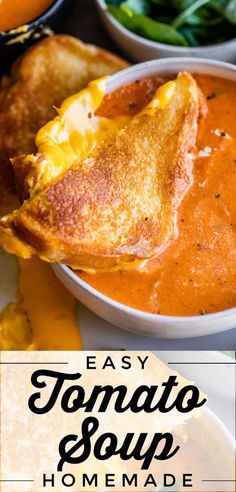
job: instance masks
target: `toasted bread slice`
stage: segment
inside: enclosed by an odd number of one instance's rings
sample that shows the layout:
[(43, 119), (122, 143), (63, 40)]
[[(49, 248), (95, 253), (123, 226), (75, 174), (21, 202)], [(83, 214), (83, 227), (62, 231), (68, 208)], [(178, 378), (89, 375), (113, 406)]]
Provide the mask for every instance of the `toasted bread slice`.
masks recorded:
[(24, 202), (22, 207), (9, 216), (2, 219), (0, 223), (0, 241), (9, 251), (26, 258), (36, 254), (47, 261), (62, 262), (79, 269), (108, 269), (132, 267), (136, 262), (159, 254), (177, 234), (176, 225), (177, 208), (192, 182), (192, 165), (191, 152), (196, 141), (200, 101), (198, 88), (192, 76), (187, 73), (180, 73), (175, 81), (171, 81), (159, 88), (151, 102), (108, 142), (100, 145), (85, 159), (77, 163), (46, 186), (44, 190)]
[[(36, 150), (35, 141), (35, 136), (38, 130), (48, 121), (56, 115), (55, 107), (59, 107), (63, 100), (87, 85), (90, 80), (113, 73), (126, 67), (127, 63), (109, 52), (91, 45), (86, 45), (76, 38), (65, 35), (55, 35), (44, 39), (25, 52), (14, 64), (10, 77), (3, 77), (0, 83), (0, 189), (8, 191), (5, 197), (5, 210), (11, 210), (11, 204), (15, 202), (14, 197), (14, 184), (10, 162), (9, 158), (23, 153), (28, 154)], [(25, 168), (22, 172), (22, 180), (25, 172)]]
[(7, 158), (24, 153), (28, 154), (36, 150), (35, 143), (35, 135), (39, 128), (55, 116), (56, 112), (54, 106), (58, 107), (66, 97), (75, 93), (87, 85), (89, 81), (105, 75), (111, 74), (126, 67), (127, 63), (109, 52), (91, 45), (86, 45), (78, 39), (65, 35), (55, 35), (44, 39), (28, 50), (13, 66), (11, 75), (9, 79), (4, 78), (0, 94), (0, 149), (1, 161), (5, 150)]

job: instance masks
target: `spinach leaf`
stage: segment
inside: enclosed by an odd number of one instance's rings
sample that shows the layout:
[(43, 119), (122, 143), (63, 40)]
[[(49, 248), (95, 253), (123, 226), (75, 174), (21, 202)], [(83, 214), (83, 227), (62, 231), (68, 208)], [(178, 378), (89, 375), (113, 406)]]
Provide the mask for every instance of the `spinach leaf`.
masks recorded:
[(212, 4), (215, 10), (216, 10), (227, 20), (232, 24), (236, 24), (236, 0), (214, 0)]
[(212, 16), (212, 18), (208, 19), (206, 19), (197, 14), (193, 14), (187, 18), (185, 22), (187, 26), (214, 26), (219, 24), (222, 23), (222, 17), (220, 16)]
[(118, 6), (121, 4), (122, 0), (106, 0), (106, 3), (109, 4), (113, 5)]
[(196, 1), (186, 9), (180, 13), (172, 23), (172, 26), (176, 28), (176, 29), (181, 27), (185, 22), (189, 16), (196, 12), (199, 8), (206, 4), (211, 2), (211, 0), (198, 0)]
[(150, 12), (150, 8), (149, 1), (147, 0), (126, 0), (121, 3), (120, 7), (124, 10), (128, 9), (129, 12), (129, 10), (131, 11), (138, 14), (143, 14), (145, 15), (149, 13)]
[(186, 9), (191, 6), (191, 5), (195, 3), (196, 0), (171, 0), (171, 1), (172, 6), (177, 10), (175, 11), (180, 12)]
[(190, 46), (196, 47), (199, 46), (199, 42), (198, 42), (196, 37), (193, 31), (190, 27), (182, 27), (180, 30), (180, 31), (187, 40)]
[(174, 45), (187, 46), (188, 44), (184, 37), (175, 29), (171, 26), (167, 24), (156, 21), (144, 15), (138, 14), (131, 11), (128, 13), (122, 9), (108, 4), (108, 10), (123, 26), (132, 31), (146, 38), (156, 41), (160, 42)]
[(166, 5), (168, 9), (168, 6), (166, 0), (149, 0), (150, 3), (153, 4), (166, 7)]
[(196, 26), (192, 27), (192, 31), (198, 41), (199, 45), (206, 45), (218, 43), (224, 41), (224, 40), (229, 38), (231, 34), (229, 27), (229, 25), (227, 25), (221, 24), (223, 25), (217, 26), (217, 29), (210, 29), (207, 27), (200, 26)]

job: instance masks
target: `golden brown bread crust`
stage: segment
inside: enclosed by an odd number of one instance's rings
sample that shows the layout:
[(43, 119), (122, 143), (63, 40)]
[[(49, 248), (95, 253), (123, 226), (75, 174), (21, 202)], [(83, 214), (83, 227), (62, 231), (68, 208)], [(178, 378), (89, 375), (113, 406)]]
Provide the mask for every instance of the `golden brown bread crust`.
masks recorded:
[(13, 182), (9, 158), (23, 153), (28, 154), (35, 151), (35, 135), (42, 125), (54, 117), (56, 113), (54, 106), (59, 106), (64, 99), (87, 85), (89, 81), (104, 75), (108, 75), (126, 67), (127, 63), (109, 52), (91, 45), (86, 45), (76, 38), (65, 35), (55, 35), (44, 39), (25, 52), (13, 65), (10, 77), (3, 77), (0, 83), (0, 189), (8, 188), (9, 192), (6, 198), (8, 201), (10, 192), (14, 193)]
[(24, 256), (35, 253), (47, 260), (62, 262), (78, 268), (114, 268), (138, 259), (143, 259), (159, 254), (176, 234), (176, 212), (179, 204), (192, 182), (192, 163), (189, 153), (195, 144), (197, 133), (197, 122), (199, 114), (199, 93), (196, 83), (190, 74), (183, 73), (178, 75), (174, 96), (164, 109), (158, 110), (152, 115), (141, 112), (107, 144), (102, 145), (90, 156), (81, 163), (75, 165), (46, 187), (44, 191), (24, 203), (22, 207), (11, 216), (2, 220), (0, 227), (0, 239), (3, 245), (11, 251)]
[(11, 76), (7, 81), (5, 77), (0, 95), (0, 149), (1, 157), (5, 149), (8, 158), (23, 153), (32, 153), (35, 149), (34, 137), (40, 127), (55, 116), (56, 112), (53, 106), (59, 106), (64, 99), (87, 85), (89, 81), (104, 75), (108, 75), (126, 67), (127, 63), (109, 52), (91, 45), (86, 45), (77, 39), (66, 35), (56, 35), (44, 39), (32, 47), (21, 57), (13, 65)]

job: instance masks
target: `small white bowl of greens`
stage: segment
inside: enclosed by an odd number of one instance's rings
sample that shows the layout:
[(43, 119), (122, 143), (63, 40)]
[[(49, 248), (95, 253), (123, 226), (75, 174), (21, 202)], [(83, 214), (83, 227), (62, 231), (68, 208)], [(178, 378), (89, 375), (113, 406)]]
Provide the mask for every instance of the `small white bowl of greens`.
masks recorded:
[(97, 5), (104, 23), (113, 38), (132, 59), (138, 61), (175, 56), (192, 56), (208, 58), (231, 62), (236, 62), (236, 0), (96, 0)]

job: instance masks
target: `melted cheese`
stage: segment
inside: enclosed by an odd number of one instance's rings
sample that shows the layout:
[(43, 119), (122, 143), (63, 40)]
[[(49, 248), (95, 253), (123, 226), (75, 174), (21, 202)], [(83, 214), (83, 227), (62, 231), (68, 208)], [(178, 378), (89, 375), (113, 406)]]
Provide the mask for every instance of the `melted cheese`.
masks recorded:
[(0, 317), (0, 350), (27, 350), (32, 343), (33, 339), (33, 335), (27, 315), (25, 311), (21, 302), (17, 303), (12, 303), (6, 306), (6, 308), (1, 312)]
[(103, 77), (94, 81), (90, 82), (87, 88), (72, 96), (66, 99), (58, 110), (58, 116), (49, 122), (40, 129), (36, 137), (36, 144), (38, 148), (38, 153), (36, 156), (30, 155), (25, 157), (24, 163), (32, 165), (27, 180), (28, 187), (31, 189), (31, 195), (47, 184), (53, 179), (70, 167), (74, 163), (87, 157), (94, 149), (99, 144), (111, 136), (120, 128), (125, 126), (130, 118), (126, 116), (110, 119), (96, 115), (96, 111), (99, 107), (103, 99), (106, 89), (107, 77)]
[(33, 345), (30, 349), (39, 350), (80, 350), (82, 346), (76, 319), (76, 301), (56, 277), (50, 266), (37, 258), (31, 258), (33, 259), (20, 261), (19, 291), (22, 297), (22, 302), (25, 309), (27, 311), (29, 320), (31, 324), (34, 336)]
[(10, 304), (3, 310), (0, 316), (0, 350), (81, 350), (82, 344), (76, 317), (76, 301), (56, 277), (50, 266), (37, 258), (33, 258), (29, 260), (20, 260), (20, 268), (18, 284), (18, 288), (19, 302)]

